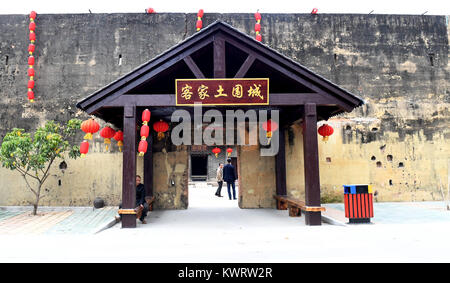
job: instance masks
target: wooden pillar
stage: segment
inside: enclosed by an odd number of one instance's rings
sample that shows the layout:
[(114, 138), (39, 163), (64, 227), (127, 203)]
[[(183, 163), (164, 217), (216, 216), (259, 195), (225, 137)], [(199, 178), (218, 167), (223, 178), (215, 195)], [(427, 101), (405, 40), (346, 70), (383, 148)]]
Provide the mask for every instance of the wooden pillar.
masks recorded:
[[(123, 174), (122, 197), (122, 209), (135, 209), (136, 187), (136, 112), (136, 106), (124, 106), (123, 130), (124, 136), (123, 165)], [(136, 228), (136, 214), (122, 214), (122, 228)]]
[(286, 167), (285, 144), (285, 129), (284, 127), (280, 127), (279, 136), (279, 150), (276, 156), (275, 155), (276, 177), (276, 194), (279, 195), (283, 195), (283, 196), (287, 195), (286, 182)]
[[(306, 206), (320, 206), (320, 182), (319, 167), (318, 152), (317, 129), (317, 111), (316, 104), (308, 103), (304, 105), (303, 124), (304, 125), (303, 132), (304, 165), (305, 179), (305, 202)], [(305, 221), (307, 225), (321, 225), (321, 211), (315, 212), (307, 211), (305, 214)]]
[(213, 52), (214, 74), (214, 78), (225, 78), (226, 76), (225, 55), (225, 42), (224, 38), (218, 35), (216, 35), (214, 39), (213, 46)]
[(153, 154), (152, 150), (153, 138), (151, 132), (147, 139), (148, 143), (148, 148), (147, 152), (144, 156), (144, 183), (146, 194), (146, 196), (153, 196)]

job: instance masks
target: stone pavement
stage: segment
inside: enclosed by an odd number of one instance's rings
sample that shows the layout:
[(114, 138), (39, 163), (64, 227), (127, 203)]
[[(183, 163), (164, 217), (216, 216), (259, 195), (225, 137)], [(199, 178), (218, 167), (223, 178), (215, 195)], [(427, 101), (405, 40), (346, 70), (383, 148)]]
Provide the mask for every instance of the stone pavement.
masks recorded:
[[(94, 234), (116, 225), (117, 207), (106, 207), (99, 209), (91, 207), (39, 207), (37, 216), (31, 216), (32, 207), (0, 207), (0, 235), (33, 235), (42, 234), (46, 235), (83, 234)], [(416, 202), (374, 203), (374, 216), (371, 220), (372, 224), (417, 224), (446, 222), (450, 224), (450, 211), (445, 210), (446, 204), (442, 202), (436, 201), (434, 202)], [(218, 199), (211, 194), (215, 191), (215, 187), (205, 183), (191, 184), (190, 189), (195, 194), (190, 194), (190, 206), (188, 210), (169, 212), (165, 213), (166, 216), (174, 214), (175, 219), (184, 213), (195, 214), (198, 208), (207, 210), (202, 213), (214, 213), (210, 208), (221, 206), (232, 208), (237, 206), (237, 201), (229, 202), (227, 198), (226, 186), (222, 191), (223, 198)], [(327, 210), (321, 214), (324, 224), (348, 226), (348, 220), (344, 215), (344, 204), (339, 202), (334, 204), (322, 204)], [(288, 211), (264, 210), (264, 214), (270, 213), (265, 217), (281, 217), (285, 220), (304, 226), (304, 217), (288, 219)], [(150, 212), (147, 221), (150, 225), (153, 221), (152, 217), (159, 217), (159, 213)], [(245, 219), (244, 215), (254, 213), (255, 210), (243, 210), (241, 221)], [(140, 221), (137, 228), (141, 227)], [(115, 227), (120, 229), (120, 224)]]
[[(446, 204), (442, 201), (429, 201), (425, 202), (392, 202), (374, 203), (374, 217), (371, 219), (371, 223), (378, 224), (417, 224), (445, 222), (450, 223), (450, 211), (446, 210)], [(337, 203), (333, 204), (323, 204), (327, 210), (324, 214), (324, 216), (328, 216), (340, 224), (347, 224), (348, 220), (345, 216), (344, 207), (344, 203)]]
[(0, 235), (14, 235), (23, 234), (27, 235), (40, 234), (93, 234), (101, 231), (115, 224), (115, 216), (117, 213), (117, 207), (105, 207), (98, 209), (91, 207), (39, 207), (36, 216), (32, 216), (32, 207), (29, 206), (25, 207), (0, 207)]

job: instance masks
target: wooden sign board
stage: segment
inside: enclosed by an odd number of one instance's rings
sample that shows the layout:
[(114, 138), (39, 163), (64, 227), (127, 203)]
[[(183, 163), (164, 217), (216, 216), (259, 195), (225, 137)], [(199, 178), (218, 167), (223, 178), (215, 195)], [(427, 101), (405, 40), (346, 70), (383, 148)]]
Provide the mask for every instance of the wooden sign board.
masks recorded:
[(176, 79), (176, 106), (192, 106), (196, 103), (202, 103), (202, 105), (269, 105), (269, 78), (240, 78), (238, 79)]

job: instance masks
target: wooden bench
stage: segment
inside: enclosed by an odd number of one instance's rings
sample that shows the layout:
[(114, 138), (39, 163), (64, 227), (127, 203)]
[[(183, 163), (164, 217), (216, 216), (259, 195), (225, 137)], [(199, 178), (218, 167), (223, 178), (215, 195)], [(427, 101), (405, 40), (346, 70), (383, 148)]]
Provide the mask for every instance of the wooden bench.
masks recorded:
[[(144, 207), (139, 206), (134, 209), (119, 209), (118, 213), (121, 214), (136, 214), (136, 218), (138, 219), (142, 216), (143, 208)], [(149, 211), (153, 211), (153, 204), (155, 200), (155, 197), (153, 196), (148, 196), (144, 198), (149, 207)]]
[(278, 210), (284, 210), (288, 209), (289, 211), (289, 216), (293, 217), (297, 217), (301, 216), (301, 211), (304, 210), (302, 211), (316, 212), (325, 211), (325, 207), (317, 206), (306, 206), (305, 202), (291, 197), (280, 195), (274, 195), (274, 197), (277, 201), (277, 206), (276, 206)]

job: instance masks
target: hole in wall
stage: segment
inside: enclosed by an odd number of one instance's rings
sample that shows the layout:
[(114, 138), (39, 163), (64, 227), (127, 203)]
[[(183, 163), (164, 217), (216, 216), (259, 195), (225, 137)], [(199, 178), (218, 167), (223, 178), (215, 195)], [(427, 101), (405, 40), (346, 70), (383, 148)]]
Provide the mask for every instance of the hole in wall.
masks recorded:
[(393, 156), (391, 155), (387, 155), (387, 159), (388, 161), (392, 161), (393, 160)]
[(5, 65), (7, 66), (8, 65), (9, 57), (7, 54), (5, 57)]
[(331, 157), (326, 157), (326, 162), (331, 163)]
[(399, 168), (403, 168), (404, 167), (404, 163), (403, 162), (399, 162), (398, 166)]
[(118, 64), (119, 66), (122, 65), (122, 56), (123, 55), (119, 54)]
[(376, 159), (375, 155), (374, 157), (373, 155), (371, 158), (372, 161), (375, 161)]
[(433, 53), (429, 53), (428, 55), (429, 57), (430, 65), (433, 66), (434, 66), (434, 58), (435, 54)]
[(392, 186), (393, 184), (392, 180), (390, 178), (389, 183), (389, 185)]
[(336, 63), (337, 59), (337, 54), (334, 54), (334, 60)]
[(59, 169), (63, 170), (67, 169), (67, 163), (64, 161), (62, 161), (59, 165)]
[(382, 167), (382, 164), (379, 160), (376, 164), (377, 167), (380, 168)]
[(370, 130), (373, 132), (377, 132), (378, 130), (378, 128), (374, 127)]
[(58, 180), (58, 186), (61, 186), (62, 183), (61, 180)]

